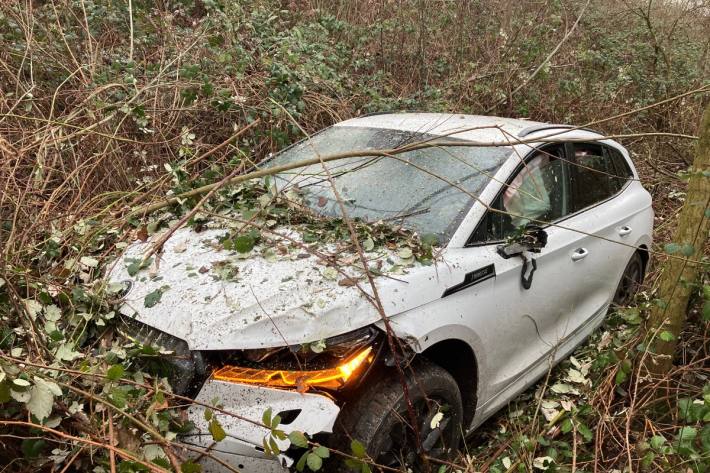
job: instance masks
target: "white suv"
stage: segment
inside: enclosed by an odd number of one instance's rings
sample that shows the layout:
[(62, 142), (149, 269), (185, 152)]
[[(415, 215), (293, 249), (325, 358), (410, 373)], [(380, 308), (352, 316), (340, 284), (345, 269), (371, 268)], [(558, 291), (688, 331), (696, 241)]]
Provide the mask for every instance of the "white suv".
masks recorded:
[[(457, 447), (462, 435), (472, 430), (571, 351), (601, 323), (611, 303), (628, 304), (643, 279), (651, 240), (653, 217), (650, 195), (642, 186), (626, 149), (592, 130), (493, 117), (419, 113), (396, 113), (361, 117), (339, 123), (265, 161), (261, 168), (281, 170), (263, 188), (262, 196), (252, 188), (232, 189), (233, 207), (223, 221), (201, 231), (181, 229), (165, 244), (157, 273), (129, 271), (130, 263), (140, 258), (151, 242), (133, 244), (108, 276), (113, 282), (132, 281), (122, 309), (126, 331), (143, 343), (157, 344), (177, 355), (172, 362), (174, 389), (209, 405), (217, 398), (224, 409), (259, 422), (267, 407), (280, 416), (279, 429), (301, 431), (334, 448), (349, 452), (350, 438), (360, 440), (374, 463), (395, 468), (421, 469), (420, 453), (443, 458)], [(277, 440), (281, 455), (265, 455), (262, 442), (270, 430), (236, 417), (215, 413), (228, 437), (214, 446), (201, 405), (188, 408), (197, 430), (181, 441), (206, 448), (242, 471), (282, 471), (301, 455), (287, 440)], [(344, 225), (340, 225), (341, 239), (328, 239), (296, 217), (263, 215), (266, 200), (280, 198), (337, 226), (345, 210), (351, 220), (374, 223), (360, 241), (381, 302), (380, 308)], [(415, 232), (434, 250), (431, 261), (387, 236), (389, 231)], [(295, 167), (294, 162), (348, 152), (348, 158)], [(257, 235), (247, 233), (246, 220), (258, 227)], [(346, 469), (335, 458), (327, 471)], [(416, 416), (416, 433), (411, 426), (412, 415)]]

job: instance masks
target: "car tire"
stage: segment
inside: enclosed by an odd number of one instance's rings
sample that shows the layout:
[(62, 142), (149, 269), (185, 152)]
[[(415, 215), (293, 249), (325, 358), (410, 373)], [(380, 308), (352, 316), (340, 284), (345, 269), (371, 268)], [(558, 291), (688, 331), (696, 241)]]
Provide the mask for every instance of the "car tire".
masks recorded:
[(637, 250), (632, 256), (625, 268), (614, 295), (613, 302), (613, 306), (620, 307), (626, 307), (632, 303), (644, 279), (644, 263), (640, 254)]
[[(350, 454), (352, 440), (357, 440), (364, 446), (367, 454), (374, 463), (371, 467), (371, 471), (380, 471), (377, 465), (414, 472), (437, 471), (441, 464), (434, 461), (429, 462), (429, 468), (417, 453), (415, 435), (410, 426), (410, 417), (399, 374), (393, 369), (387, 369), (369, 380), (353, 401), (345, 405), (336, 423), (332, 446), (336, 449)], [(444, 461), (457, 451), (461, 437), (463, 411), (461, 395), (457, 383), (447, 371), (425, 359), (416, 359), (405, 371), (410, 401), (416, 414), (420, 437), (427, 455)], [(339, 455), (333, 455), (334, 463), (328, 471), (346, 472), (353, 471), (346, 463), (347, 459)], [(439, 418), (438, 428), (433, 420), (435, 416)], [(443, 413), (443, 418), (437, 415)]]

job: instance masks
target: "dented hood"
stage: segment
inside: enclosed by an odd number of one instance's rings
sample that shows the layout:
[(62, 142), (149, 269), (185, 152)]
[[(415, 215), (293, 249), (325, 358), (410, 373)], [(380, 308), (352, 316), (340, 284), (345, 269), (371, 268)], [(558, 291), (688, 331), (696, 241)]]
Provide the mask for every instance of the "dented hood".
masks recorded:
[[(348, 332), (380, 320), (381, 316), (358, 287), (343, 285), (344, 276), (327, 267), (323, 260), (294, 246), (284, 255), (263, 257), (264, 247), (256, 246), (246, 257), (234, 251), (224, 250), (216, 241), (227, 231), (214, 229), (198, 233), (186, 228), (177, 231), (166, 243), (159, 261), (131, 276), (127, 266), (140, 259), (150, 247), (151, 241), (130, 245), (122, 257), (113, 264), (107, 278), (112, 283), (131, 281), (131, 288), (126, 295), (120, 311), (148, 325), (186, 341), (191, 349), (251, 349), (308, 343)], [(428, 298), (425, 291), (408, 291), (409, 282), (415, 274), (432, 271), (432, 267), (414, 265), (396, 279), (383, 276), (377, 278), (376, 283), (388, 317), (440, 296), (434, 293)], [(363, 277), (358, 284), (370, 294), (371, 288)], [(390, 261), (397, 256), (386, 256)]]

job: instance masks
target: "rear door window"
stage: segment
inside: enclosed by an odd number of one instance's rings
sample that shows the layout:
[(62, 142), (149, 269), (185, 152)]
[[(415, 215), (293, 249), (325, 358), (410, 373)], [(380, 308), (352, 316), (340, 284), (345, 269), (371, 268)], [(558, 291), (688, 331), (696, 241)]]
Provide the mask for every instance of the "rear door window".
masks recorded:
[(609, 147), (605, 147), (604, 149), (612, 163), (615, 174), (615, 176), (611, 178), (611, 186), (613, 191), (617, 192), (623, 188), (629, 180), (633, 179), (633, 174), (625, 157), (616, 149)]
[(601, 145), (582, 143), (574, 143), (569, 145), (571, 149), (573, 168), (571, 174), (574, 195), (573, 204), (573, 211), (578, 211), (605, 200), (615, 194), (619, 189), (616, 170), (612, 161)]

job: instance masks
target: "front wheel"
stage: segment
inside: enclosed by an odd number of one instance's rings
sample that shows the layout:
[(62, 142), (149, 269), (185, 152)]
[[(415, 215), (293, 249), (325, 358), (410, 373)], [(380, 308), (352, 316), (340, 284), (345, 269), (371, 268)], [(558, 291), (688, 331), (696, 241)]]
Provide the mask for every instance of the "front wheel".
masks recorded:
[[(417, 473), (436, 472), (442, 464), (435, 460), (447, 460), (457, 449), (461, 437), (463, 409), (461, 395), (454, 379), (447, 371), (428, 361), (417, 360), (406, 370), (409, 401), (414, 411), (420, 445), (417, 441), (417, 435), (412, 427), (411, 417), (399, 374), (392, 370), (365, 387), (355, 401), (345, 405), (337, 421), (333, 447), (349, 453), (351, 440), (359, 440), (363, 445), (374, 465), (370, 468), (374, 471), (389, 471), (393, 468), (399, 471)], [(342, 461), (335, 471), (350, 471)], [(380, 465), (391, 469), (379, 468)]]
[(626, 307), (632, 303), (644, 279), (644, 265), (641, 256), (638, 251), (633, 254), (624, 271), (615, 293), (613, 300), (613, 305), (620, 307)]

